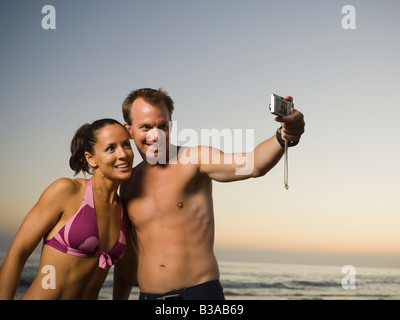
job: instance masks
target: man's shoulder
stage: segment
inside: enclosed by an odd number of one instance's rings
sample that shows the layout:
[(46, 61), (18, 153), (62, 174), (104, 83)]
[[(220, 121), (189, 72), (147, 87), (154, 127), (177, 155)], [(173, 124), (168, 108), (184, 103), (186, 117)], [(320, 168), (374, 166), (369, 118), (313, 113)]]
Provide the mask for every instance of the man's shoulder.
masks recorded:
[(179, 146), (177, 156), (178, 154), (178, 161), (176, 161), (180, 164), (191, 165), (197, 165), (200, 163), (201, 159), (201, 155), (205, 147), (203, 146)]
[(120, 197), (125, 200), (129, 198), (129, 191), (133, 189), (132, 188), (135, 182), (137, 182), (138, 178), (138, 177), (141, 173), (143, 165), (143, 162), (141, 162), (132, 168), (132, 172), (131, 177), (127, 180), (122, 181), (120, 187)]

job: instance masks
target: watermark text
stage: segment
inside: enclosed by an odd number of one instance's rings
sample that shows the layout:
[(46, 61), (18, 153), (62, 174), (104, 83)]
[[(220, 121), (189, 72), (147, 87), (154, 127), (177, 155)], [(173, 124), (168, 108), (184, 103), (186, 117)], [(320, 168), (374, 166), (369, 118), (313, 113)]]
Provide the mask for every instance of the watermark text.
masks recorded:
[(346, 290), (351, 289), (356, 289), (356, 268), (351, 265), (346, 265), (342, 267), (342, 273), (345, 274), (347, 274), (343, 277), (342, 282), (342, 288)]
[[(253, 151), (254, 147), (254, 129), (233, 129), (235, 130), (225, 129), (221, 130), (215, 129), (201, 129), (200, 137), (194, 129), (187, 128), (177, 131), (177, 121), (170, 121), (168, 135), (168, 139), (163, 131), (157, 128), (148, 131), (146, 135), (146, 142), (152, 145), (146, 150), (146, 159), (149, 164), (164, 164), (168, 163), (173, 164), (179, 163), (184, 164), (235, 164), (235, 174), (242, 175), (252, 174), (254, 167), (254, 157), (253, 152), (240, 152), (224, 153), (220, 151), (224, 148), (231, 150), (242, 150), (244, 149)], [(179, 151), (177, 144), (180, 144)], [(175, 144), (170, 144), (171, 140)]]
[(42, 279), (41, 286), (42, 284), (42, 288), (46, 290), (51, 289), (56, 289), (56, 271), (54, 266), (50, 265), (45, 265), (44, 267), (43, 265), (41, 272), (42, 274), (46, 274)]
[(53, 30), (56, 29), (56, 11), (54, 6), (50, 5), (45, 5), (44, 7), (43, 5), (41, 12), (43, 14), (47, 14), (42, 18), (41, 23), (41, 25), (44, 30), (49, 30), (49, 29)]
[(347, 14), (342, 18), (341, 23), (343, 29), (347, 30), (351, 29), (352, 30), (356, 29), (356, 10), (354, 6), (350, 5), (346, 5), (342, 7), (342, 14)]

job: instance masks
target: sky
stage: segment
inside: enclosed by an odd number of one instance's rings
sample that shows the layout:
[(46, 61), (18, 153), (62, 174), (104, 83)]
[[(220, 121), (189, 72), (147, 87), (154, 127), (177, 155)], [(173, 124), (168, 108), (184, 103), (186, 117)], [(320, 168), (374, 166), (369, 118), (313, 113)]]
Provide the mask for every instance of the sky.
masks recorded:
[[(84, 124), (107, 116), (122, 121), (121, 103), (131, 90), (145, 87), (164, 88), (176, 102), (173, 117), (178, 130), (191, 129), (200, 134), (204, 129), (253, 130), (255, 145), (273, 136), (279, 125), (268, 111), (271, 93), (293, 96), (296, 109), (305, 114), (306, 130), (298, 146), (289, 150), (289, 191), (283, 187), (283, 160), (264, 177), (231, 183), (213, 183), (216, 228), (215, 247), (219, 258), (252, 259), (309, 263), (320, 262), (382, 266), (400, 267), (400, 236), (399, 167), (400, 147), (397, 143), (400, 112), (398, 99), (400, 64), (399, 58), (400, 2), (363, 0), (342, 1), (192, 0), (109, 1), (89, 0), (74, 1), (50, 0), (43, 1), (1, 0), (0, 23), (0, 148), (0, 250), (6, 251), (22, 221), (47, 186), (60, 177), (75, 177), (68, 165), (70, 142), (77, 128)], [(42, 24), (48, 13), (41, 10), (46, 4), (55, 7), (55, 29), (43, 29)], [(244, 143), (242, 151), (226, 142), (220, 147), (226, 152), (250, 151)], [(353, 17), (341, 9), (349, 3), (355, 9)], [(352, 21), (355, 29), (343, 28)], [(135, 164), (141, 157), (135, 150)]]

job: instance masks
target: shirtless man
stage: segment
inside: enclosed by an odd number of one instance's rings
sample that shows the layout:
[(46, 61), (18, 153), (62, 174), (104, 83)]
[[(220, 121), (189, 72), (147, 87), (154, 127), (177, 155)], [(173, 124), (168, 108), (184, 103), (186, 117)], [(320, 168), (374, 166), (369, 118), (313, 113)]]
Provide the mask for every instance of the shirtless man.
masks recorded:
[[(137, 257), (127, 254), (116, 266), (114, 274), (114, 298), (128, 298), (131, 285), (139, 285), (140, 291), (139, 299), (157, 299), (172, 298), (196, 300), (201, 299), (224, 299), (223, 291), (219, 281), (219, 267), (213, 250), (214, 242), (214, 218), (212, 194), (212, 181), (228, 182), (263, 176), (278, 163), (284, 153), (284, 149), (275, 135), (260, 144), (251, 152), (239, 155), (246, 161), (238, 161), (234, 154), (226, 154), (215, 148), (206, 146), (190, 147), (177, 147), (169, 144), (169, 131), (171, 116), (174, 108), (172, 99), (161, 89), (139, 89), (130, 93), (123, 103), (123, 111), (125, 126), (135, 143), (143, 161), (134, 168), (131, 179), (121, 185), (121, 197), (125, 200), (129, 217), (135, 229), (134, 240), (137, 251)], [(299, 141), (305, 126), (302, 113), (293, 109), (293, 115), (275, 118), (283, 126), (279, 134), (282, 138), (291, 141)], [(247, 161), (254, 161), (254, 169), (250, 172), (237, 174), (239, 169), (246, 165)], [(174, 148), (178, 152), (170, 152), (170, 148)], [(214, 163), (213, 159), (219, 159), (218, 163)], [(154, 160), (167, 159), (163, 162)], [(284, 98), (291, 101), (291, 97)]]

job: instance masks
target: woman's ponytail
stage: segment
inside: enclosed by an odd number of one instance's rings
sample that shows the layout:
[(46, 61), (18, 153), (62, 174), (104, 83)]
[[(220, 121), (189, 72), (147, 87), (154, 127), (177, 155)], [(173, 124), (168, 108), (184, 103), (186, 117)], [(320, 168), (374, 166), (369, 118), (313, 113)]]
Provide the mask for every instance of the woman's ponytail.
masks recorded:
[(71, 169), (75, 171), (75, 176), (81, 172), (86, 173), (93, 174), (93, 169), (88, 163), (85, 156), (85, 151), (93, 155), (94, 155), (94, 147), (97, 142), (97, 132), (107, 125), (119, 125), (124, 128), (121, 123), (113, 119), (106, 118), (95, 121), (91, 124), (85, 124), (78, 129), (75, 134), (72, 140), (70, 148), (71, 152), (71, 156), (69, 162)]
[(87, 140), (87, 133), (90, 128), (90, 124), (85, 124), (79, 128), (76, 132), (72, 140), (70, 148), (71, 152), (71, 156), (69, 162), (70, 168), (75, 171), (75, 175), (79, 174), (80, 171), (84, 172), (91, 173), (90, 167), (86, 160), (85, 153), (85, 140)]

